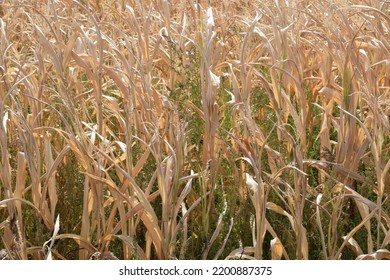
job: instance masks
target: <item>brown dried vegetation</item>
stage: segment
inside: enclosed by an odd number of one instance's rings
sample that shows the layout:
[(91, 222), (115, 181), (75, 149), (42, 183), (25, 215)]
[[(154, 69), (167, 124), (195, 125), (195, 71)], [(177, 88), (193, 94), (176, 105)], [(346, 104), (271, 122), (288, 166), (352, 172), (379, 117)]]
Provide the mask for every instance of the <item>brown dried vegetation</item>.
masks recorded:
[(111, 1), (31, 1), (3, 0), (0, 6), (0, 259), (359, 259), (390, 259), (390, 123), (390, 5), (388, 1), (369, 0), (183, 1)]

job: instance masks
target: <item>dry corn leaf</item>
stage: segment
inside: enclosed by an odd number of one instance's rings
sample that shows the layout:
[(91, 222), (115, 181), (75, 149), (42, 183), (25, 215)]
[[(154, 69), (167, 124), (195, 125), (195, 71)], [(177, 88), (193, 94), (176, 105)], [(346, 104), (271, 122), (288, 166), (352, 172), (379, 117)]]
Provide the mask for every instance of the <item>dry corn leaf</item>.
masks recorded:
[(46, 260), (52, 260), (52, 255), (51, 250), (54, 244), (54, 242), (56, 239), (56, 237), (60, 229), (60, 219), (58, 214), (55, 222), (53, 234), (51, 238), (51, 239), (44, 243), (43, 247), (45, 250), (45, 248), (50, 241), (50, 246), (46, 249), (48, 250), (48, 254), (46, 258)]
[(271, 251), (271, 256), (272, 260), (280, 260), (282, 256), (283, 252), (283, 248), (280, 240), (278, 239), (280, 238), (275, 238), (270, 241)]
[(324, 257), (326, 258), (324, 259), (328, 259), (328, 256), (326, 248), (325, 238), (322, 226), (320, 211), (320, 204), (322, 199), (322, 195), (321, 193), (317, 195), (316, 200), (316, 219), (318, 227), (320, 231), (321, 243)]
[[(25, 154), (19, 151), (18, 156), (17, 174), (16, 181), (15, 190), (13, 196), (16, 198), (22, 198), (23, 193), (25, 189), (26, 179), (26, 166), (27, 160), (26, 162)], [(18, 220), (22, 222), (22, 213), (21, 202), (19, 201), (15, 201), (15, 205), (17, 209), (18, 216)]]
[(7, 124), (9, 120), (9, 115), (8, 111), (6, 112), (5, 113), (2, 119), (2, 123), (5, 135), (6, 133), (7, 135)]
[(254, 193), (254, 194), (258, 192), (258, 184), (253, 178), (250, 174), (246, 173), (245, 172), (246, 180), (246, 185), (249, 190), (253, 193)]
[(66, 44), (66, 46), (63, 46), (63, 57), (62, 64), (64, 68), (68, 65), (71, 57), (71, 54), (72, 50), (75, 46), (79, 38), (79, 34), (78, 30), (74, 30), (74, 32), (69, 39)]
[(228, 260), (239, 260), (243, 259), (254, 260), (256, 259), (252, 256), (254, 254), (255, 250), (255, 248), (253, 247), (243, 247), (245, 248), (241, 248), (233, 250), (225, 259)]
[(147, 260), (147, 258), (145, 253), (143, 249), (135, 242), (134, 238), (131, 237), (126, 235), (113, 235), (116, 237), (124, 241), (129, 247), (134, 249), (134, 247), (135, 247), (137, 255), (137, 259), (143, 260)]
[[(356, 240), (352, 237), (348, 240), (347, 247), (348, 247), (358, 256), (362, 255), (363, 253), (363, 252)], [(346, 236), (341, 237), (345, 240), (346, 238)]]
[(49, 41), (43, 33), (41, 29), (35, 24), (34, 23), (34, 28), (35, 28), (37, 35), (38, 33), (38, 38), (42, 45), (44, 49), (44, 52), (50, 55), (51, 58), (56, 71), (58, 75), (62, 74), (63, 72), (63, 68), (58, 56), (55, 51), (52, 47)]
[(324, 87), (319, 90), (319, 93), (324, 96), (327, 102), (328, 103), (332, 101), (334, 101), (339, 105), (341, 104), (341, 100), (342, 96), (341, 97), (341, 92), (338, 91), (330, 88), (328, 87)]
[[(359, 212), (362, 219), (363, 220), (369, 215), (370, 211), (368, 206), (357, 199), (355, 199), (355, 202), (357, 206)], [(364, 225), (368, 233), (367, 240), (368, 253), (372, 253), (373, 249), (373, 242), (371, 234), (371, 224), (370, 220), (366, 220), (368, 221)], [(360, 253), (356, 255), (360, 255), (364, 253), (362, 252), (357, 252)]]
[(374, 253), (370, 254), (361, 255), (356, 258), (356, 260), (390, 260), (390, 251), (386, 249), (380, 249)]
[[(354, 198), (355, 202), (360, 205), (360, 203), (364, 204), (364, 205), (368, 206), (369, 210), (371, 211), (376, 211), (377, 209), (377, 204), (364, 197), (360, 194), (349, 187), (342, 184), (337, 184), (334, 188), (334, 190), (332, 191), (339, 192), (342, 190), (344, 190), (346, 196)], [(386, 222), (388, 227), (390, 227), (390, 218), (385, 211), (381, 211), (381, 216)], [(367, 213), (365, 213), (364, 215), (365, 217)], [(369, 214), (371, 215), (372, 212)]]
[(46, 169), (51, 171), (51, 173), (47, 172), (46, 182), (44, 187), (43, 196), (44, 197), (45, 197), (46, 191), (46, 186), (48, 192), (50, 204), (50, 213), (53, 220), (54, 220), (55, 215), (55, 211), (58, 200), (57, 192), (56, 187), (56, 183), (55, 172), (53, 172), (53, 168), (54, 163), (51, 144), (51, 135), (47, 134), (46, 134), (44, 138), (45, 155), (45, 161)]
[(285, 216), (288, 218), (291, 225), (295, 233), (296, 231), (296, 227), (294, 217), (286, 211), (279, 206), (272, 202), (268, 201), (266, 204), (266, 208), (284, 216)]
[(90, 242), (78, 235), (74, 234), (60, 234), (55, 237), (56, 240), (67, 239), (72, 239), (82, 248), (88, 250), (89, 253), (92, 254), (99, 251), (94, 247)]
[(305, 229), (303, 225), (301, 225), (302, 240), (301, 244), (300, 248), (301, 247), (302, 256), (304, 260), (308, 260), (309, 252), (309, 247), (307, 237), (307, 232), (306, 227)]
[[(151, 236), (154, 245), (156, 249), (157, 253), (159, 259), (164, 259), (164, 253), (165, 253), (162, 249), (165, 245), (165, 241), (164, 241), (160, 227), (158, 223), (158, 219), (154, 210), (143, 192), (136, 183), (133, 178), (129, 176), (126, 172), (121, 172), (131, 181), (131, 185), (136, 194), (137, 197), (142, 204), (145, 210), (141, 214), (141, 218)], [(109, 180), (105, 178), (98, 177), (92, 174), (86, 173), (87, 176), (93, 179), (103, 183), (110, 188), (110, 192), (116, 192), (123, 199), (127, 201), (131, 206), (133, 203), (127, 196), (120, 192), (112, 180)], [(119, 166), (117, 168), (121, 170)]]

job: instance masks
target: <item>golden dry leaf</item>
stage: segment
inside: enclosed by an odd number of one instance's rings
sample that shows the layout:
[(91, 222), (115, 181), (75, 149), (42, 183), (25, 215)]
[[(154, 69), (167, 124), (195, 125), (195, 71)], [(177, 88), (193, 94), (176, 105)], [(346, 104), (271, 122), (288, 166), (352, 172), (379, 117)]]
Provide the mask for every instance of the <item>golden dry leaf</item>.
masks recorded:
[(271, 256), (272, 260), (280, 260), (282, 256), (283, 252), (283, 248), (280, 240), (278, 239), (280, 238), (275, 238), (270, 241), (271, 248)]

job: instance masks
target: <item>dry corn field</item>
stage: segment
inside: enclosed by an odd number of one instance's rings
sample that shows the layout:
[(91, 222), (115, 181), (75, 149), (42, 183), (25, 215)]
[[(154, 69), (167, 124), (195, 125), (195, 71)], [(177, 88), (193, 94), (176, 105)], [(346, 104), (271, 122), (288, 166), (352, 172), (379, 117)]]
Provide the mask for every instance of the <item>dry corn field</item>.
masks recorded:
[(0, 8), (0, 259), (327, 259), (390, 259), (390, 2), (377, 0), (236, 0), (232, 1), (162, 0), (43, 0), (37, 1), (1, 0)]

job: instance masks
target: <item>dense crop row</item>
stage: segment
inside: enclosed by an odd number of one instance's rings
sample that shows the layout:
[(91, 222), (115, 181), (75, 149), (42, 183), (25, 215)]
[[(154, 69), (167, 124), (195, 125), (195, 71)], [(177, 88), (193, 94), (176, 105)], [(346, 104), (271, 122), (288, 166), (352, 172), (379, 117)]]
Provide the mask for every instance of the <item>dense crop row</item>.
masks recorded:
[(32, 1), (3, 0), (0, 6), (0, 258), (17, 259), (345, 259), (365, 258), (390, 259), (390, 123), (390, 6), (388, 1), (360, 0), (179, 1), (149, 0)]

